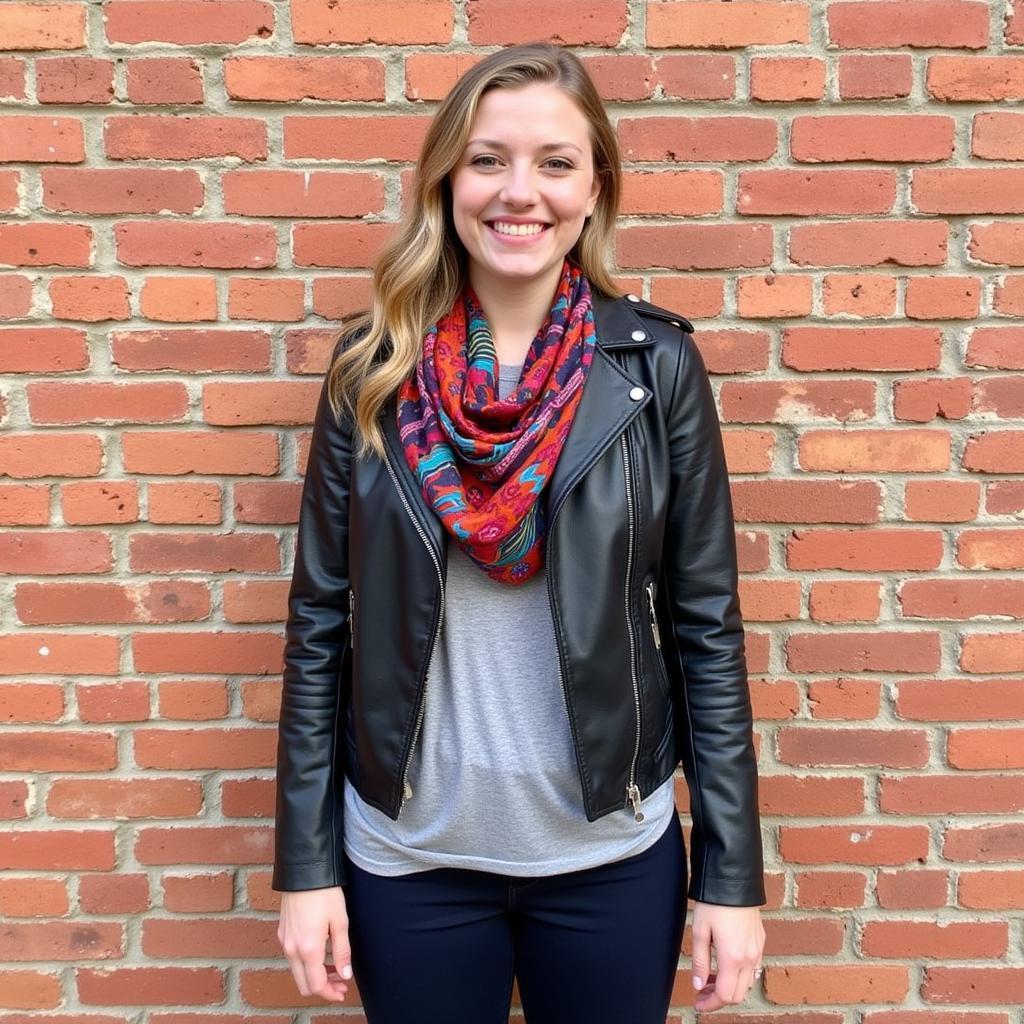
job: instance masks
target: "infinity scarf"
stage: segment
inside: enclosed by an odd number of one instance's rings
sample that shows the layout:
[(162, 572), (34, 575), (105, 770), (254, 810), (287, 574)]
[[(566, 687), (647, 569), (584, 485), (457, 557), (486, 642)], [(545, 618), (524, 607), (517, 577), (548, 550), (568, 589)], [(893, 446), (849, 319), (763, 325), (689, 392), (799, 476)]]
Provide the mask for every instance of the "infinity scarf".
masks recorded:
[(496, 582), (520, 585), (542, 567), (547, 520), (539, 495), (551, 476), (570, 429), (593, 358), (596, 337), (589, 282), (579, 267), (566, 258), (552, 307), (526, 354), (519, 383), (504, 399), (497, 398), (498, 359), (488, 323), (475, 292), (468, 282), (448, 313), (427, 330), (415, 370), (398, 391), (398, 429), (404, 453), (428, 503), (460, 549)]

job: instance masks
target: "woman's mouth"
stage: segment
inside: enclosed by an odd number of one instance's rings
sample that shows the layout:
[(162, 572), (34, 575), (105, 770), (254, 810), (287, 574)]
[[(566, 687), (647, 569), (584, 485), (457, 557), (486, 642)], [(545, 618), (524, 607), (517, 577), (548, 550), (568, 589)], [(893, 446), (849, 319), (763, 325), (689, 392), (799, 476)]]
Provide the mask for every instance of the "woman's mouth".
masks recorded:
[(508, 222), (497, 221), (485, 222), (491, 236), (500, 239), (503, 244), (518, 246), (528, 246), (544, 235), (551, 225), (538, 222), (527, 224), (512, 224)]

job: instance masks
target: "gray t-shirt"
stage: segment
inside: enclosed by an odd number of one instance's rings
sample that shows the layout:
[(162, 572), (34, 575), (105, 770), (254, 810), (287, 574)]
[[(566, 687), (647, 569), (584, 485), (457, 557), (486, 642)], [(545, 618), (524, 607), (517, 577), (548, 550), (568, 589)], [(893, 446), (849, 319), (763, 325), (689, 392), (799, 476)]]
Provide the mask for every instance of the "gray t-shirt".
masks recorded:
[[(445, 613), (440, 640), (428, 669), (423, 720), (407, 778), (412, 791), (397, 822), (363, 801), (346, 778), (344, 788), (344, 847), (352, 861), (372, 874), (393, 876), (442, 867), (457, 867), (518, 876), (551, 875), (595, 866), (638, 854), (655, 843), (676, 813), (673, 776), (643, 801), (644, 822), (636, 823), (630, 806), (590, 822), (586, 818), (572, 737), (558, 671), (558, 658), (544, 568), (516, 588), (496, 582), (474, 564), (454, 543), (448, 544)], [(505, 397), (518, 383), (523, 365), (501, 365), (499, 372), (499, 397)]]

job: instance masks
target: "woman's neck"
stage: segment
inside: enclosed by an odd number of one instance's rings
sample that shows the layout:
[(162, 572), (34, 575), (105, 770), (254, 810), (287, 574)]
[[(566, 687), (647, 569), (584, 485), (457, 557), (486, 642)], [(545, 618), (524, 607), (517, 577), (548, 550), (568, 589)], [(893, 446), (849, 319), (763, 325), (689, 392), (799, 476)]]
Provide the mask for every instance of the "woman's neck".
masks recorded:
[(561, 265), (546, 278), (513, 283), (487, 276), (470, 274), (470, 282), (480, 302), (490, 327), (499, 363), (510, 365), (522, 364), (533, 341), (549, 313), (561, 275)]

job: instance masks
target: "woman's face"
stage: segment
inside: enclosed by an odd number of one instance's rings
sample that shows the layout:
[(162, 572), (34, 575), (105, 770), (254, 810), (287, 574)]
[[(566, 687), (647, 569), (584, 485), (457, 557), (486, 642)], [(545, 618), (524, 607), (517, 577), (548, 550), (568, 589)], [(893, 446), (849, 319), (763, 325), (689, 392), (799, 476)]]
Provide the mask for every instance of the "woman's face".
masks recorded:
[(493, 88), (481, 98), (469, 134), (469, 142), (451, 175), (454, 227), (468, 253), (473, 281), (489, 278), (498, 285), (556, 276), (566, 254), (572, 249), (595, 206), (601, 183), (595, 176), (587, 119), (571, 98), (554, 85), (539, 83), (513, 89)]

